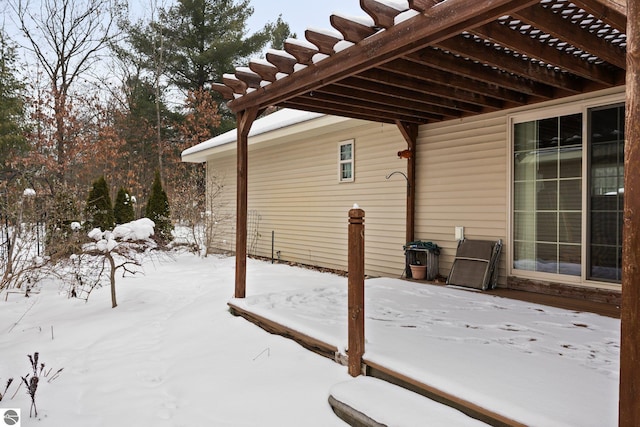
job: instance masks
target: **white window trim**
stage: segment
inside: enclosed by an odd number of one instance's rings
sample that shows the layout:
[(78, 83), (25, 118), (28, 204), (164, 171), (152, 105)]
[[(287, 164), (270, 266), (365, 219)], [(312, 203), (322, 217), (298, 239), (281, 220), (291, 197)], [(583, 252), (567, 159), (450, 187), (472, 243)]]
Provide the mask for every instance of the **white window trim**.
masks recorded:
[[(508, 195), (507, 200), (507, 233), (508, 237), (507, 254), (507, 275), (545, 281), (565, 283), (574, 283), (582, 286), (604, 289), (620, 290), (621, 284), (590, 280), (586, 278), (586, 269), (584, 261), (587, 255), (587, 235), (585, 231), (587, 226), (588, 214), (586, 207), (588, 202), (588, 197), (584, 181), (588, 176), (587, 123), (588, 110), (594, 108), (617, 104), (625, 101), (624, 93), (577, 101), (565, 105), (543, 108), (507, 115), (507, 142), (508, 148), (507, 169), (508, 173), (507, 182)], [(582, 250), (581, 254), (583, 262), (580, 276), (574, 276), (515, 269), (513, 263), (513, 181), (514, 174), (513, 165), (514, 148), (513, 137), (514, 124), (572, 114), (583, 113), (583, 155), (582, 174), (583, 180), (582, 207), (582, 229), (581, 244)]]
[[(355, 178), (355, 139), (350, 139), (338, 142), (338, 183), (354, 182)], [(346, 145), (351, 145), (351, 160), (341, 160), (341, 148)], [(351, 177), (346, 179), (342, 177), (342, 165), (351, 163)]]

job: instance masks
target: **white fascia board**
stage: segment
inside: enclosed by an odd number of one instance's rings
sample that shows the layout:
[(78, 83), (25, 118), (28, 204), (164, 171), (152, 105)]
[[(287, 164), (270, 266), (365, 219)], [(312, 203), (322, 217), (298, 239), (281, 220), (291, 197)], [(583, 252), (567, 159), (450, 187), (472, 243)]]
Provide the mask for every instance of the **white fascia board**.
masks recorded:
[[(250, 131), (248, 144), (252, 145), (276, 140), (288, 136), (350, 120), (357, 122), (359, 120), (289, 109), (284, 109), (279, 111), (254, 122)], [(200, 163), (217, 154), (236, 149), (237, 129), (232, 130), (184, 150), (181, 157), (183, 162)]]

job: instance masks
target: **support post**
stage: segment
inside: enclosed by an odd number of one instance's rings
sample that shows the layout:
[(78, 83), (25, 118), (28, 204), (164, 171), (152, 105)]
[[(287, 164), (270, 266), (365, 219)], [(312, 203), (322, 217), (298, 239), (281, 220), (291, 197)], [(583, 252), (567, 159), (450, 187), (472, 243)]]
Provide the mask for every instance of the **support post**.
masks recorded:
[(237, 113), (237, 192), (236, 215), (236, 257), (235, 288), (234, 297), (243, 299), (246, 295), (246, 280), (247, 234), (248, 194), (248, 135), (252, 125), (257, 116), (257, 110), (251, 109), (242, 111)]
[(407, 159), (407, 192), (406, 215), (406, 234), (405, 239), (406, 243), (410, 242), (415, 240), (415, 205), (416, 161), (417, 138), (419, 130), (419, 126), (414, 123), (408, 123), (397, 121), (396, 124), (407, 143), (408, 147), (409, 155)]
[(640, 341), (640, 120), (640, 0), (627, 0), (627, 68), (626, 72), (625, 165), (623, 244), (622, 275), (621, 328), (619, 426), (640, 426)]
[(365, 338), (364, 325), (365, 314), (364, 297), (364, 210), (357, 208), (349, 210), (348, 249), (348, 371), (351, 376), (355, 377), (360, 375), (362, 371), (362, 357), (364, 353), (364, 342)]

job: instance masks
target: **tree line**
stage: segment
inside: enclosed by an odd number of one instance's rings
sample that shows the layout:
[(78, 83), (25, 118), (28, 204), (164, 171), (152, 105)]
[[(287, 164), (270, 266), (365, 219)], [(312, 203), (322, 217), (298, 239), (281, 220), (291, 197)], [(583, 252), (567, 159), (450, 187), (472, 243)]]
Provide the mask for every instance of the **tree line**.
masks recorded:
[(249, 35), (246, 23), (253, 11), (249, 0), (177, 0), (167, 5), (151, 0), (144, 7), (143, 16), (130, 19), (127, 0), (7, 0), (0, 10), (5, 24), (0, 29), (0, 207), (0, 217), (7, 225), (18, 218), (12, 207), (19, 204), (25, 188), (34, 189), (40, 219), (55, 228), (70, 221), (85, 220), (87, 197), (94, 182), (102, 176), (108, 184), (111, 197), (122, 187), (137, 203), (132, 204), (135, 217), (143, 217), (156, 172), (172, 206), (172, 221), (194, 221), (204, 209), (205, 166), (180, 163), (180, 152), (186, 148), (235, 127), (235, 118), (217, 92), (209, 90), (210, 83), (222, 80), (222, 74), (258, 55), (267, 47), (281, 48), (286, 38), (291, 36), (289, 26), (279, 18)]

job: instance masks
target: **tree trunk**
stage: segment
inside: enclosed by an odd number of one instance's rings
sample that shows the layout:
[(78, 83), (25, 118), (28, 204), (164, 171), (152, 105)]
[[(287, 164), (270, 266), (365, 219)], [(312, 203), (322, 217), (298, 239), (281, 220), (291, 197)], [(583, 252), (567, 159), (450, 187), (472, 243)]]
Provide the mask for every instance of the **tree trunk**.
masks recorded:
[(115, 308), (117, 306), (116, 295), (116, 290), (115, 275), (116, 269), (115, 262), (111, 253), (107, 252), (106, 251), (105, 256), (108, 260), (110, 265), (110, 284), (111, 292), (112, 308)]

